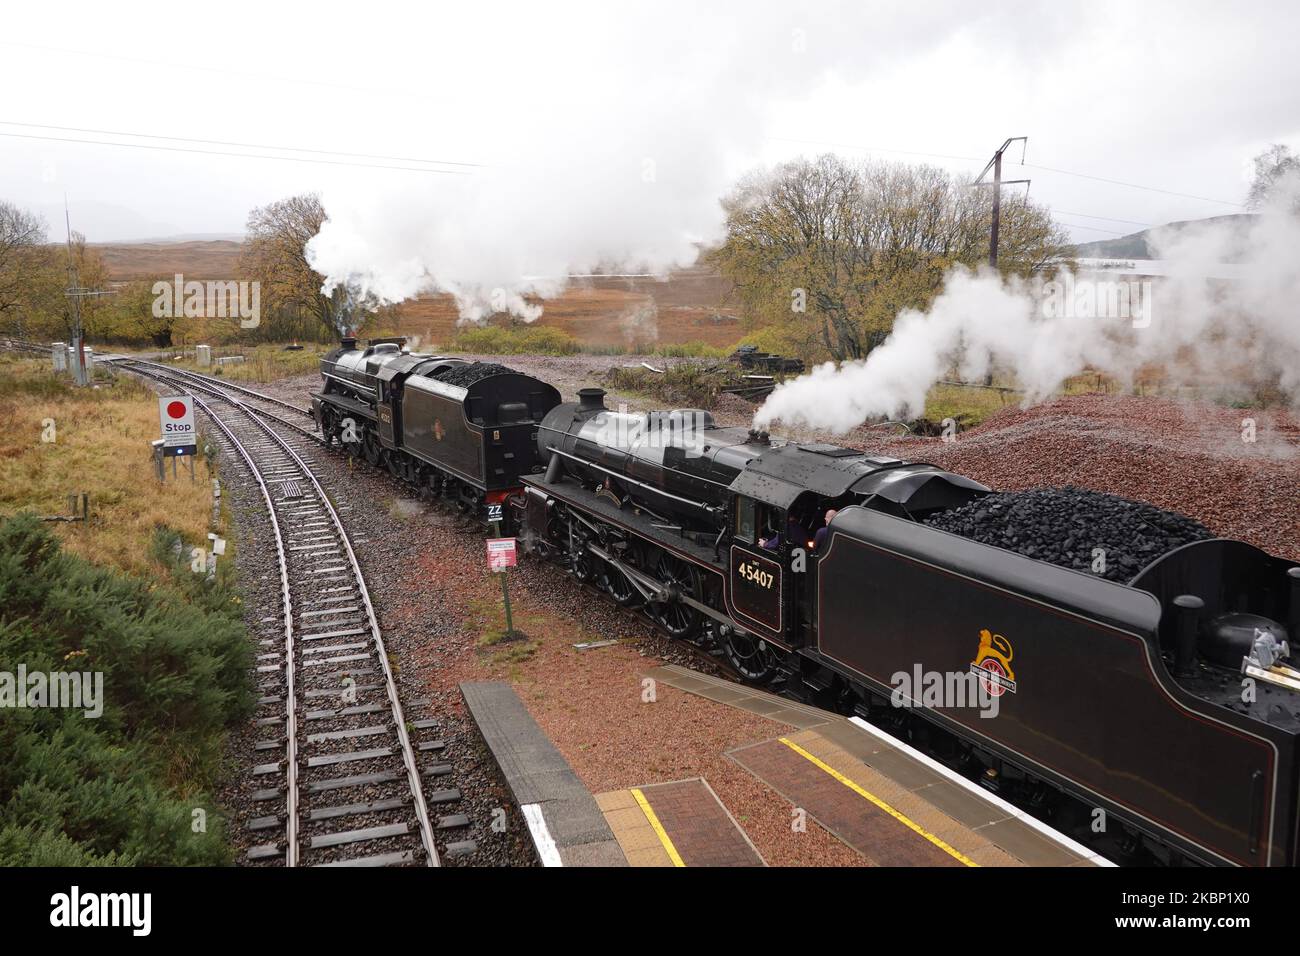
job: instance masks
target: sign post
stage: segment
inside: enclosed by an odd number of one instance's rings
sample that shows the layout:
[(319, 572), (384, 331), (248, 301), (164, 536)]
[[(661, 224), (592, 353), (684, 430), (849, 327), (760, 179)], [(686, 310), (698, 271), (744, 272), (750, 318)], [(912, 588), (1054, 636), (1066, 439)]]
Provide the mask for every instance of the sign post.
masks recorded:
[[(501, 574), (501, 578), (506, 625), (505, 639), (510, 639), (515, 636), (510, 601), (508, 593), (506, 569), (516, 566), (516, 538), (495, 537), (486, 540), (488, 568), (493, 572)], [(494, 533), (500, 535), (500, 522), (493, 522)]]
[(160, 396), (159, 401), (162, 456), (173, 458), (173, 477), (176, 477), (176, 457), (190, 457), (189, 465), (192, 481), (194, 477), (193, 457), (196, 453), (197, 435), (194, 418), (193, 397), (188, 395), (176, 395), (174, 396)]

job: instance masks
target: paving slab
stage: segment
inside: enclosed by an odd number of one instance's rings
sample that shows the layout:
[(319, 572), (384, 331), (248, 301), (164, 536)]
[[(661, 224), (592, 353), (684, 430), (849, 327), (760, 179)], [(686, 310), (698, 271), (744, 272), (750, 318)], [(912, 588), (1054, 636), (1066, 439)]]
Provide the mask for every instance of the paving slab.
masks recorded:
[(539, 855), (545, 865), (576, 866), (625, 866), (628, 862), (599, 805), (560, 752), (533, 719), (511, 685), (504, 682), (466, 682), (459, 685), (468, 708), (503, 775), (515, 801), (528, 823), (529, 831)]
[(703, 777), (655, 784), (597, 795), (597, 800), (630, 865), (635, 866), (689, 867), (723, 867), (766, 866), (764, 859)]

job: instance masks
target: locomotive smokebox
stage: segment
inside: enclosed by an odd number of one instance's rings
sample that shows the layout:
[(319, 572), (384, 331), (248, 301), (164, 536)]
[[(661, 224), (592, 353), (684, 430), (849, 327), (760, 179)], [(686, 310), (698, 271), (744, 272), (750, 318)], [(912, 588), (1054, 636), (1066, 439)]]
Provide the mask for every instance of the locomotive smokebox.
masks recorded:
[(606, 394), (606, 390), (596, 387), (587, 387), (579, 390), (578, 394), (580, 410), (584, 412), (598, 412), (606, 409), (604, 398)]

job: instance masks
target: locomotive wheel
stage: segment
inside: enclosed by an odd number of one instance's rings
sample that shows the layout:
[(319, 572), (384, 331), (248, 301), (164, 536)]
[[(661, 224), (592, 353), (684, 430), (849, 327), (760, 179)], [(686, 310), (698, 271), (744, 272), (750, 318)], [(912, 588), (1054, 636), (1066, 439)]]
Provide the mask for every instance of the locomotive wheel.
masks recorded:
[(601, 586), (619, 606), (625, 607), (633, 604), (638, 596), (638, 592), (626, 575), (619, 569), (611, 565), (607, 565), (601, 581)]
[(725, 645), (725, 656), (733, 668), (747, 681), (758, 684), (766, 683), (774, 676), (777, 664), (776, 654), (765, 641), (752, 635), (733, 632), (727, 639)]
[(381, 463), (383, 456), (383, 449), (377, 437), (374, 432), (367, 430), (364, 436), (362, 449), (365, 459), (373, 466), (378, 467)]
[(584, 548), (578, 552), (571, 555), (571, 567), (575, 578), (582, 583), (592, 583), (596, 577), (597, 571), (594, 557)]
[(694, 568), (685, 562), (663, 551), (656, 564), (656, 577), (663, 584), (667, 585), (675, 594), (659, 606), (656, 619), (662, 628), (671, 636), (680, 640), (690, 639), (699, 631), (702, 621), (702, 616), (699, 611), (676, 599), (676, 595), (687, 595), (698, 598), (699, 580)]
[(597, 559), (587, 550), (585, 538), (579, 535), (573, 535), (571, 539), (574, 547), (569, 554), (570, 567), (576, 579), (582, 583), (596, 583), (598, 572)]

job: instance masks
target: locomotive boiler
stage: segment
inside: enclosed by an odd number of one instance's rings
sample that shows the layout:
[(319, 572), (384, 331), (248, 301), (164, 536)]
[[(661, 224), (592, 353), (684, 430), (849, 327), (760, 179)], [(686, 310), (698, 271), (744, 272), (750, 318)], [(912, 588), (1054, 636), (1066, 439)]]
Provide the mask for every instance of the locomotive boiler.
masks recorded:
[[(605, 409), (600, 389), (550, 409), (537, 430), (537, 455), (546, 472), (521, 476), (526, 495), (513, 501), (526, 549), (558, 563), (623, 606), (641, 608), (668, 633), (724, 658), (744, 679), (888, 725), (983, 785), (1014, 797), (1116, 859), (1260, 866), (1296, 864), (1300, 781), (1300, 673), (1289, 664), (1289, 642), (1300, 629), (1300, 567), (1244, 543), (1204, 536), (1144, 557), (1138, 571), (1117, 581), (934, 527), (934, 518), (993, 499), (990, 488), (940, 468), (823, 444), (784, 441), (744, 429), (719, 427), (699, 409), (629, 416)], [(972, 675), (985, 697), (997, 697), (996, 716), (959, 703), (900, 698), (897, 676), (916, 670)]]

